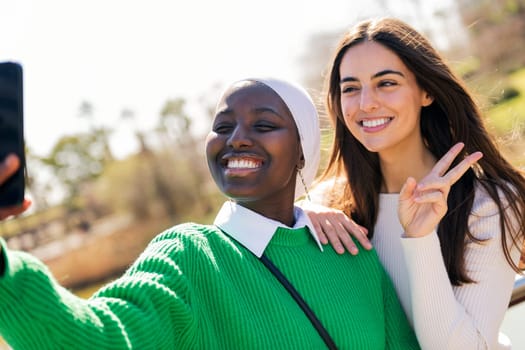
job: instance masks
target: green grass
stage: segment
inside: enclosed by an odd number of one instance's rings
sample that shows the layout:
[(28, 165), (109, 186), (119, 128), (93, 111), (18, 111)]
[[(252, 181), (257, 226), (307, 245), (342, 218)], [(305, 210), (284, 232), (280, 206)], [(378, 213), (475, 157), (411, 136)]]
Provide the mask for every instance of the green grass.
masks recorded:
[(495, 106), (488, 111), (488, 122), (490, 126), (494, 128), (499, 135), (502, 135), (519, 131), (524, 127), (525, 119), (525, 68), (523, 68), (510, 75), (508, 79), (508, 85), (517, 89), (521, 95), (503, 102)]

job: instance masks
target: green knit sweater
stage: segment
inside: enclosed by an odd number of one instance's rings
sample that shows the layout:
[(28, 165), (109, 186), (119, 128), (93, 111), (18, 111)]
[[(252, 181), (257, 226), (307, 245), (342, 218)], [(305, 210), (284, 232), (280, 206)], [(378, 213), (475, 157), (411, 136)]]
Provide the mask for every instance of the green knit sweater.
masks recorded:
[[(7, 251), (3, 241), (4, 273), (0, 280), (0, 333), (14, 349), (291, 349), (324, 349), (325, 345), (313, 326), (294, 300), (262, 263), (251, 253), (214, 226), (183, 224), (172, 228), (156, 237), (123, 276), (100, 290), (88, 300), (77, 297), (58, 285), (41, 262), (27, 253)], [(328, 245), (322, 254), (306, 229), (279, 228), (265, 253), (290, 280), (316, 314), (341, 349), (415, 349), (419, 347), (388, 279), (374, 251), (361, 250), (358, 256), (338, 255)]]

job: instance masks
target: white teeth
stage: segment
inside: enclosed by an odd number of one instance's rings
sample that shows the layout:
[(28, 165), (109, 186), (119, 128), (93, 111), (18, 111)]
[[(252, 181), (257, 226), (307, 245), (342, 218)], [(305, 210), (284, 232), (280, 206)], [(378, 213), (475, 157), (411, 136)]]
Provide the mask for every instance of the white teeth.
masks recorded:
[(389, 122), (390, 118), (381, 118), (379, 119), (363, 120), (362, 122), (362, 126), (371, 128), (372, 127), (376, 127), (382, 125), (383, 125)]
[(256, 168), (260, 165), (258, 164), (260, 163), (249, 160), (241, 159), (242, 160), (237, 159), (233, 159), (228, 161), (228, 165), (227, 163), (228, 168)]

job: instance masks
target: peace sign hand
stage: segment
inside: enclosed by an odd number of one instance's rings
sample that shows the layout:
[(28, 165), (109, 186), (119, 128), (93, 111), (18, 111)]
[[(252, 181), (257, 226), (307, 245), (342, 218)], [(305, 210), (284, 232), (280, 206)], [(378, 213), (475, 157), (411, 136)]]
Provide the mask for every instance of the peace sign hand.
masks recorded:
[(438, 161), (429, 174), (422, 179), (418, 184), (414, 178), (409, 177), (401, 190), (399, 199), (398, 210), (399, 219), (407, 237), (422, 237), (432, 232), (446, 213), (448, 209), (447, 204), (447, 199), (451, 186), (458, 181), (465, 172), (483, 156), (481, 152), (476, 152), (469, 155), (453, 168), (448, 170), (452, 163), (464, 146), (464, 143), (457, 143)]

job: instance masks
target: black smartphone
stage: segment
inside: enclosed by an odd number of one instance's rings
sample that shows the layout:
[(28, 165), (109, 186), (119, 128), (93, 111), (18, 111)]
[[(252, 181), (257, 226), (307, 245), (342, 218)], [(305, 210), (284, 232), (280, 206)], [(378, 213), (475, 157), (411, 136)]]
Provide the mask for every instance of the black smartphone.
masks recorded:
[(16, 153), (21, 161), (21, 165), (15, 174), (2, 184), (0, 184), (0, 207), (16, 205), (22, 203), (24, 199), (25, 183), (25, 152), (24, 139), (23, 116), (23, 73), (22, 66), (16, 62), (0, 62), (0, 161), (4, 161), (7, 155), (11, 153)]

